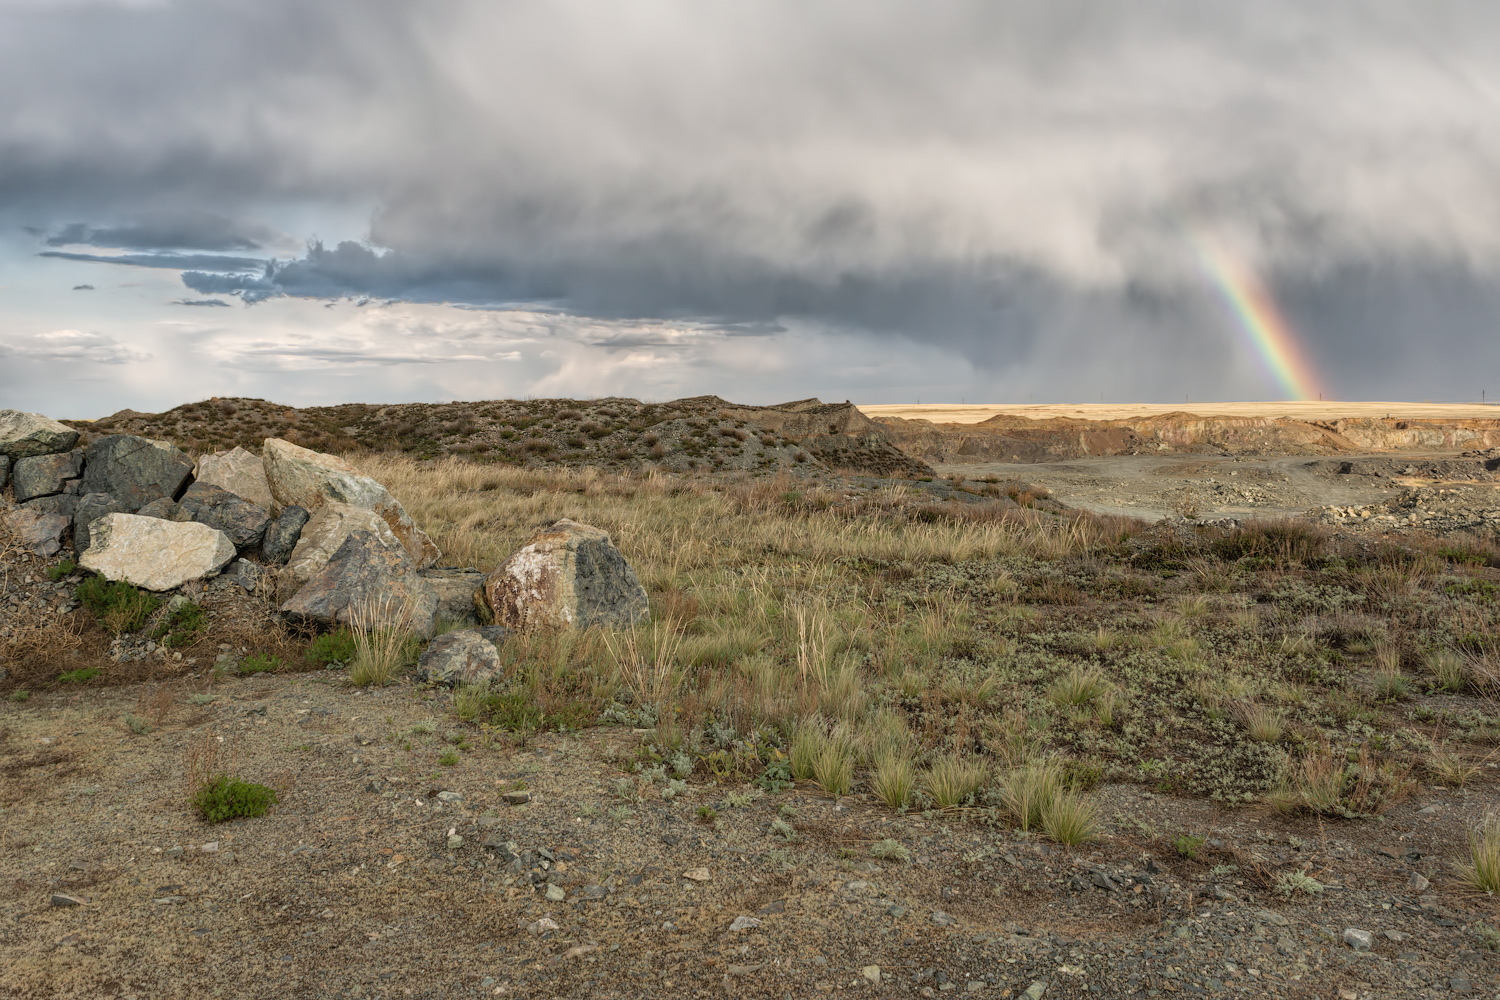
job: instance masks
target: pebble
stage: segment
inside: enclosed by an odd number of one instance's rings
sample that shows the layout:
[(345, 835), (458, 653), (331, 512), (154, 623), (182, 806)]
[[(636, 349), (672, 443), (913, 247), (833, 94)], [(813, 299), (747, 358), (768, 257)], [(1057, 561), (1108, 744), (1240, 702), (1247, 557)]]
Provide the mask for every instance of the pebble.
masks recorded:
[(554, 920), (549, 917), (544, 917), (528, 925), (528, 931), (532, 934), (538, 934), (550, 931), (556, 931), (561, 928)]
[(908, 911), (909, 908), (899, 905), (893, 905), (887, 908), (887, 914), (893, 917), (898, 918), (904, 917)]
[(734, 932), (738, 932), (760, 927), (761, 922), (756, 918), (745, 915), (740, 915), (735, 918), (729, 927), (729, 931)]
[(710, 881), (711, 875), (708, 868), (704, 867), (697, 867), (688, 870), (682, 873), (682, 877), (693, 881), (704, 882)]
[(503, 793), (502, 797), (504, 801), (511, 805), (519, 805), (527, 803), (531, 800), (530, 791), (511, 791)]
[(462, 847), (464, 840), (463, 835), (454, 834), (447, 837), (447, 845), (449, 849), (456, 849)]
[(557, 902), (563, 901), (566, 897), (566, 893), (561, 887), (554, 884), (548, 884), (545, 891), (545, 897), (548, 901)]
[(1393, 942), (1398, 943), (1406, 940), (1410, 935), (1404, 932), (1394, 929), (1388, 929), (1383, 932), (1385, 937)]
[(461, 793), (450, 791), (440, 791), (437, 796), (438, 799), (446, 803), (454, 803), (463, 801), (464, 797)]
[(1288, 919), (1280, 914), (1264, 909), (1260, 909), (1254, 915), (1255, 919), (1260, 922), (1277, 926), (1288, 926), (1289, 922)]
[(930, 918), (933, 924), (940, 926), (950, 926), (957, 923), (956, 919), (952, 916), (944, 911), (939, 910), (932, 913)]
[(76, 906), (83, 905), (84, 901), (77, 897), (61, 893), (53, 893), (50, 899), (51, 905), (63, 907)]
[(861, 972), (862, 976), (868, 981), (878, 985), (881, 981), (881, 967), (877, 965), (864, 966)]
[(1033, 982), (1022, 994), (1024, 1000), (1040, 1000), (1047, 989), (1049, 984), (1044, 980), (1039, 980)]
[(1408, 887), (1412, 892), (1421, 893), (1427, 891), (1430, 887), (1430, 881), (1425, 877), (1418, 873), (1413, 873), (1408, 882)]
[(1346, 928), (1343, 933), (1343, 940), (1345, 944), (1357, 951), (1370, 951), (1373, 945), (1373, 934), (1369, 931), (1357, 928)]

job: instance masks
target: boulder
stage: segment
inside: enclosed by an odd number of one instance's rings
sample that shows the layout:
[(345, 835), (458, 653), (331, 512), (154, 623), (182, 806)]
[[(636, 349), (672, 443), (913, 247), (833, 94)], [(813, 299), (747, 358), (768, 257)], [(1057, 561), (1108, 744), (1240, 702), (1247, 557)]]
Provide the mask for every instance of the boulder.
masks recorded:
[(223, 532), (195, 522), (175, 522), (125, 513), (111, 513), (96, 519), (89, 527), (91, 544), (79, 560), (79, 565), (113, 581), (123, 581), (150, 591), (167, 591), (216, 574), (235, 558), (236, 551), (232, 541)]
[(341, 503), (327, 503), (315, 511), (302, 529), (282, 576), (294, 580), (299, 584), (304, 583), (323, 568), (352, 532), (359, 530), (373, 533), (385, 546), (405, 549), (385, 521), (371, 511)]
[(85, 450), (83, 493), (108, 493), (137, 509), (154, 500), (164, 497), (176, 500), (191, 476), (193, 464), (186, 454), (168, 443), (153, 441), (133, 435), (109, 435), (93, 442)]
[(36, 498), (70, 492), (76, 492), (83, 469), (83, 453), (76, 451), (23, 458), (16, 461), (12, 472), (15, 498), (18, 503)]
[(86, 495), (79, 499), (74, 515), (74, 546), (77, 553), (81, 555), (91, 544), (89, 527), (94, 520), (111, 513), (130, 513), (129, 505), (123, 503), (111, 495), (95, 493)]
[(636, 575), (602, 529), (563, 519), (533, 537), (499, 566), (484, 582), (484, 600), (497, 623), (511, 628), (589, 626), (620, 628), (632, 625), (649, 614), (647, 596)]
[(427, 638), (433, 634), (437, 595), (420, 575), (402, 545), (390, 545), (373, 531), (357, 530), (351, 532), (324, 566), (308, 580), (282, 608), (283, 613), (327, 625), (350, 625), (353, 613), (361, 610), (367, 621), (390, 627), (403, 627)]
[(80, 498), (70, 493), (42, 497), (27, 501), (21, 505), (23, 508), (45, 513), (62, 515), (71, 522), (76, 510)]
[(0, 453), (14, 461), (23, 458), (65, 452), (73, 448), (80, 436), (77, 431), (59, 422), (38, 414), (0, 408)]
[(71, 524), (71, 520), (63, 515), (25, 508), (8, 510), (4, 515), (4, 523), (19, 547), (35, 556), (46, 557), (53, 556), (61, 550), (63, 537)]
[(199, 458), (194, 471), (195, 482), (220, 487), (270, 512), (276, 506), (270, 490), (262, 458), (243, 448), (237, 446), (230, 451), (217, 453)]
[(396, 499), (380, 484), (340, 458), (312, 451), (276, 438), (265, 440), (263, 451), (265, 471), (273, 497), (280, 505), (297, 505), (312, 511), (329, 502), (343, 503), (375, 512), (385, 521), (393, 534), (399, 539), (418, 568), (433, 566), (440, 554), (438, 548), (415, 524)]
[(171, 520), (176, 509), (176, 503), (169, 497), (161, 497), (142, 506), (135, 512), (140, 516), (167, 520)]
[(436, 614), (439, 620), (461, 625), (477, 625), (476, 600), (482, 600), (480, 594), (486, 575), (476, 569), (446, 567), (423, 570), (421, 574), (437, 593), (439, 602)]
[(503, 669), (495, 643), (476, 630), (465, 629), (448, 632), (433, 639), (418, 660), (418, 674), (424, 680), (449, 686), (477, 684), (495, 678)]
[(310, 517), (309, 511), (299, 506), (293, 505), (282, 508), (280, 513), (268, 528), (262, 543), (262, 556), (269, 564), (285, 564), (293, 553), (302, 532)]
[(222, 531), (229, 536), (239, 551), (259, 547), (272, 519), (264, 508), (218, 486), (195, 482), (187, 490), (171, 515), (172, 520), (202, 523)]

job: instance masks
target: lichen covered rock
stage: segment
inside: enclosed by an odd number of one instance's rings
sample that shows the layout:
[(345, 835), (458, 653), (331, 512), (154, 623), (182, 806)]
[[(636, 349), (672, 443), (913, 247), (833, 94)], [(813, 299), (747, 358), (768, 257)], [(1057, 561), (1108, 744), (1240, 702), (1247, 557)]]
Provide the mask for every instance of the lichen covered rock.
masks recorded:
[(593, 626), (620, 628), (635, 624), (648, 614), (647, 594), (635, 574), (603, 529), (563, 519), (533, 537), (499, 566), (485, 581), (484, 600), (497, 623), (511, 628)]
[(424, 637), (433, 635), (437, 596), (423, 579), (401, 545), (389, 545), (372, 531), (354, 530), (326, 563), (282, 607), (283, 613), (327, 625), (350, 625), (355, 611), (360, 609), (369, 621), (387, 627), (404, 627)]
[(59, 422), (38, 414), (8, 409), (0, 409), (0, 453), (13, 461), (29, 457), (53, 454), (70, 450), (77, 442), (79, 435), (77, 431)]

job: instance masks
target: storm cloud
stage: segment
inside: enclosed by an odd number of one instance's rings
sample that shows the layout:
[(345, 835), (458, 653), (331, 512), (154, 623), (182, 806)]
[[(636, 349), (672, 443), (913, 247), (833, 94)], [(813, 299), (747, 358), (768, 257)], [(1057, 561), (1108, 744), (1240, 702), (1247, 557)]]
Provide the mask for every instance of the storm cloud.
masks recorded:
[[(39, 251), (62, 261), (176, 269), (198, 295), (445, 303), (646, 324), (672, 321), (734, 329), (832, 330), (876, 357), (898, 341), (947, 351), (979, 370), (1066, 385), (1062, 372), (1038, 372), (1089, 351), (1108, 358), (1113, 396), (1160, 393), (1162, 356), (1196, 359), (1199, 392), (1242, 387), (1229, 370), (1244, 360), (1195, 260), (1193, 235), (1209, 231), (1270, 283), (1331, 386), (1356, 396), (1385, 389), (1392, 361), (1429, 392), (1467, 380), (1450, 355), (1492, 364), (1500, 266), (1500, 149), (1499, 7), (1462, 1), (1209, 4), (1187, 0), (833, 4), (780, 1), (749, 5), (340, 1), (315, 4), (203, 2), (0, 6), (0, 88), (16, 98), (0, 125), (0, 213), (43, 234)], [(254, 255), (284, 231), (307, 241), (304, 251)], [(330, 231), (319, 219), (362, 219), (358, 231)], [(651, 343), (649, 333), (616, 332), (619, 344)], [(76, 243), (125, 254), (44, 250)]]

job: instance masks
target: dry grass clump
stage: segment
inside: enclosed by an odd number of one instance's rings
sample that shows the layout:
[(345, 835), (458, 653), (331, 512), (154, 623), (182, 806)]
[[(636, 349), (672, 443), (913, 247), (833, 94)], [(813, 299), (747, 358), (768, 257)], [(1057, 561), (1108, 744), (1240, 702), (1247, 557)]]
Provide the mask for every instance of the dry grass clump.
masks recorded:
[(1097, 804), (1080, 792), (1070, 790), (1058, 793), (1042, 808), (1040, 817), (1042, 828), (1048, 837), (1060, 844), (1072, 846), (1096, 839), (1100, 831)]
[(1500, 813), (1489, 813), (1478, 827), (1469, 832), (1470, 862), (1457, 865), (1458, 874), (1466, 883), (1474, 888), (1492, 895), (1500, 893)]
[(1063, 772), (1061, 766), (1049, 761), (1033, 761), (1012, 770), (1001, 779), (999, 791), (1001, 801), (1012, 823), (1025, 832), (1042, 826), (1044, 813), (1063, 790)]
[(902, 752), (891, 750), (881, 753), (876, 759), (871, 781), (872, 789), (879, 799), (893, 810), (902, 810), (908, 805), (915, 787), (916, 775), (914, 766), (909, 756)]
[(1289, 765), (1285, 784), (1271, 799), (1282, 810), (1300, 807), (1317, 814), (1351, 819), (1376, 815), (1408, 793), (1411, 787), (1407, 777), (1408, 770), (1392, 763), (1376, 764), (1368, 744), (1362, 744), (1355, 759), (1351, 761), (1349, 755), (1338, 751), (1325, 738), (1298, 762)]
[(1238, 712), (1240, 721), (1246, 732), (1251, 738), (1260, 743), (1279, 743), (1284, 733), (1284, 717), (1282, 712), (1254, 702), (1248, 702), (1241, 705)]
[(397, 600), (387, 595), (351, 606), (349, 613), (349, 627), (353, 640), (355, 652), (350, 665), (349, 681), (357, 686), (382, 686), (390, 682), (407, 660), (411, 644), (411, 627), (412, 613), (409, 603)]
[(981, 759), (961, 757), (955, 753), (937, 758), (922, 777), (921, 789), (932, 801), (936, 807), (943, 809), (956, 807), (970, 802), (986, 785), (988, 774), (987, 764)]
[(1108, 682), (1100, 669), (1094, 667), (1084, 668), (1074, 666), (1066, 675), (1057, 679), (1049, 689), (1048, 696), (1053, 703), (1061, 707), (1080, 707), (1092, 703), (1108, 689)]

